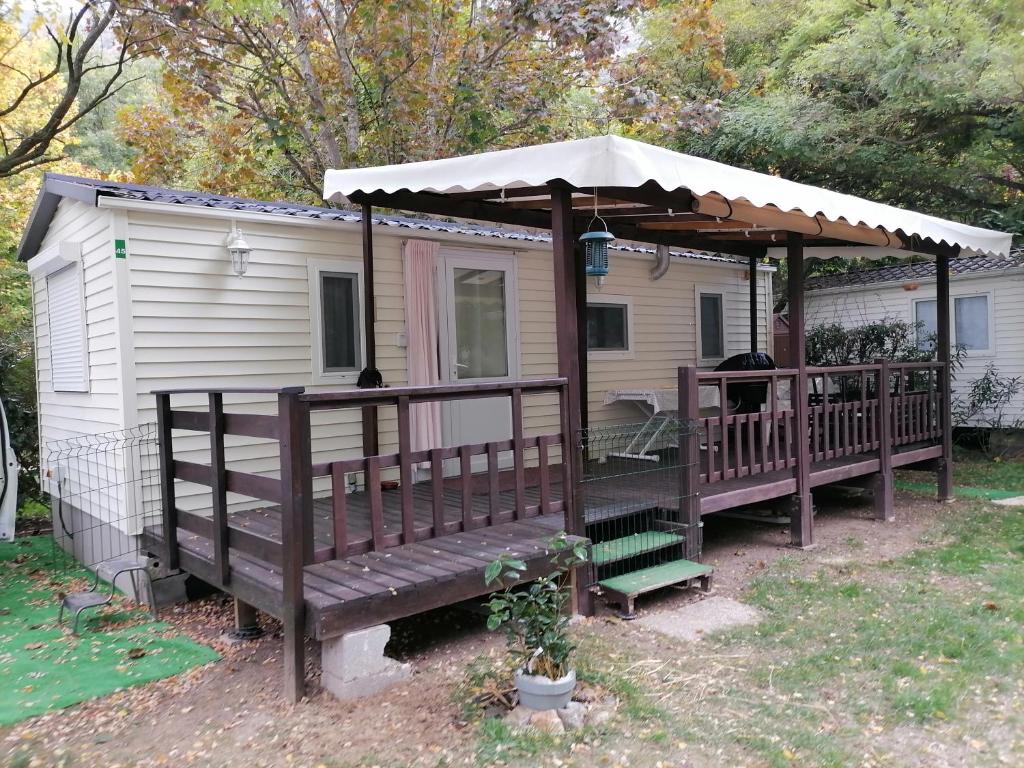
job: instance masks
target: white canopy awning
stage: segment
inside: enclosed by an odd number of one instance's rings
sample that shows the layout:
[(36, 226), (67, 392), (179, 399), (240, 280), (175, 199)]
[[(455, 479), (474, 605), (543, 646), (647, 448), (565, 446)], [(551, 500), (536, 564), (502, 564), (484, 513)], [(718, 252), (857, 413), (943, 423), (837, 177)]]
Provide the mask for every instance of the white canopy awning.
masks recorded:
[[(633, 140), (611, 135), (579, 140), (546, 144), (445, 159), (362, 169), (328, 170), (325, 175), (324, 198), (341, 202), (356, 193), (393, 193), (403, 190), (445, 194), (541, 186), (559, 179), (580, 190), (599, 188), (638, 188), (652, 181), (666, 191), (688, 190), (693, 196), (695, 212), (758, 224), (771, 220), (773, 228), (828, 236), (880, 247), (857, 254), (877, 258), (891, 254), (894, 247), (913, 252), (916, 240), (928, 240), (937, 245), (958, 246), (963, 254), (1009, 256), (1011, 235), (926, 215), (664, 149)], [(825, 255), (808, 252), (807, 257)]]

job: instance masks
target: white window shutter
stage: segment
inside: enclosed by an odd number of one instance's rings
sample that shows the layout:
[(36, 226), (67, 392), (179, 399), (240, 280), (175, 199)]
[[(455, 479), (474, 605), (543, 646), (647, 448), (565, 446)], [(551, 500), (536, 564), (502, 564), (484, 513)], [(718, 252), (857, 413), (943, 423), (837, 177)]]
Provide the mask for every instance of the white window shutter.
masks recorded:
[(89, 392), (88, 357), (83, 292), (79, 264), (73, 264), (47, 276), (47, 292), (52, 390), (59, 392)]

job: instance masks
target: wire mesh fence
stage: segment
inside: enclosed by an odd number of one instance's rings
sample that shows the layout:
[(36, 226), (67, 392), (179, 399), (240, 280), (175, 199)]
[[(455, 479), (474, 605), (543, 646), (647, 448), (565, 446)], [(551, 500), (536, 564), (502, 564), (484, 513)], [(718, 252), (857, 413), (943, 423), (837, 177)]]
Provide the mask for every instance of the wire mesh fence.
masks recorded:
[[(647, 423), (592, 427), (581, 433), (579, 443), (584, 453), (582, 487), (586, 510), (587, 534), (593, 543), (592, 561), (597, 581), (683, 558), (685, 541), (690, 532), (681, 512), (684, 499), (681, 479), (684, 469), (680, 447), (697, 429), (696, 422), (676, 421), (639, 457), (635, 451), (638, 441), (647, 441), (650, 427)], [(696, 488), (687, 489), (687, 495), (696, 494)]]
[(137, 555), (139, 551), (139, 536), (147, 522), (159, 516), (159, 487), (156, 424), (148, 423), (130, 429), (98, 434), (80, 435), (46, 443), (44, 464), (45, 484), (51, 495), (55, 552), (69, 566), (73, 560), (92, 568), (110, 560)]

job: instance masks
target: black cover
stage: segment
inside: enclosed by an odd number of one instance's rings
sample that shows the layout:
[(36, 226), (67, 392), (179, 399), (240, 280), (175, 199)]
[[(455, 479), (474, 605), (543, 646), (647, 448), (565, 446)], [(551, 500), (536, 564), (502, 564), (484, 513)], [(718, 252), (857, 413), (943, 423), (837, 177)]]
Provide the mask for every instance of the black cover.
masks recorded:
[[(729, 410), (734, 413), (752, 413), (759, 412), (767, 400), (768, 388), (767, 382), (740, 382), (727, 385), (727, 397), (729, 401)], [(777, 366), (772, 358), (767, 354), (762, 352), (752, 353), (748, 352), (736, 355), (726, 359), (715, 368), (715, 372), (732, 371), (761, 371), (776, 370)]]

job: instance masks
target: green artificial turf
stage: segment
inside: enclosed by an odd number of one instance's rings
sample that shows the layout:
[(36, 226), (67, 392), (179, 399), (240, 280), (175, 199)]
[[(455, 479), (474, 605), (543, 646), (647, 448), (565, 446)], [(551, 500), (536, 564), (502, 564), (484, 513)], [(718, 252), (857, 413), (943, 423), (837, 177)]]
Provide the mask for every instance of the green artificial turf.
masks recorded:
[[(979, 488), (956, 485), (954, 489), (954, 496), (959, 497), (989, 500), (998, 500), (1018, 497), (1024, 495), (1021, 491), (1008, 491), (989, 488)], [(920, 482), (898, 479), (895, 483), (896, 488), (909, 491), (934, 495), (936, 491), (936, 482)]]
[(0, 725), (7, 725), (52, 709), (62, 708), (127, 687), (171, 676), (220, 658), (214, 650), (175, 632), (167, 623), (153, 622), (143, 609), (111, 607), (88, 609), (81, 615), (79, 638), (65, 633), (57, 624), (58, 594), (84, 588), (91, 574), (62, 554), (55, 554), (52, 538), (40, 535), (0, 544), (0, 692)]

